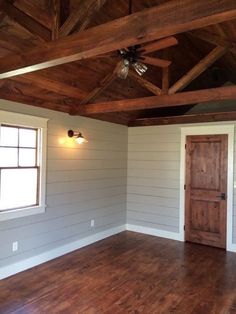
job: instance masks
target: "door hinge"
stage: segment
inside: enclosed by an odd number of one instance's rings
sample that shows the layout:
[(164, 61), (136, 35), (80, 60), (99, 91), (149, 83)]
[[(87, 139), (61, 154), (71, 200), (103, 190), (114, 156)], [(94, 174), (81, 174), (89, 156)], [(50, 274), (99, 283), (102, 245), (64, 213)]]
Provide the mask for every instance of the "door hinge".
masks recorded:
[(187, 148), (187, 144), (185, 144), (185, 150)]
[(183, 228), (184, 230), (185, 232), (185, 224)]
[(186, 190), (186, 184), (184, 184), (184, 190)]

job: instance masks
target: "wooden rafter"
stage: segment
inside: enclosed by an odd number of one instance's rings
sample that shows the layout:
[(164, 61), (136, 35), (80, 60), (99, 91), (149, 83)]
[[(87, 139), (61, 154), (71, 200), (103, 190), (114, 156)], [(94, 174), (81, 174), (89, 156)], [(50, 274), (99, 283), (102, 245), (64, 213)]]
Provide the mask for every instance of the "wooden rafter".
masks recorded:
[(183, 89), (188, 85), (196, 78), (208, 68), (217, 60), (225, 54), (227, 50), (225, 47), (220, 47), (220, 46), (215, 48), (205, 57), (187, 73), (176, 82), (173, 86), (169, 88), (169, 94), (173, 94)]
[(91, 91), (80, 103), (80, 105), (84, 105), (88, 103), (94, 99), (104, 91), (117, 77), (117, 72), (120, 67), (120, 63), (122, 62), (118, 62), (113, 71), (105, 76), (100, 82), (96, 88)]
[(108, 102), (102, 103), (92, 104), (88, 104), (83, 107), (81, 106), (77, 108), (77, 114), (86, 115), (102, 113), (111, 112), (125, 112), (137, 110), (156, 108), (160, 108), (176, 106), (180, 106), (197, 103), (204, 102), (216, 101), (221, 100), (236, 100), (236, 86), (228, 86), (226, 87), (222, 87), (195, 91), (185, 92), (178, 93), (170, 95), (164, 95), (147, 97), (135, 99), (131, 99)]
[(57, 40), (59, 38), (60, 20), (60, 13), (61, 3), (60, 5), (61, 0), (51, 0), (51, 6), (52, 24), (52, 31), (51, 36), (52, 40)]
[[(18, 76), (13, 78), (14, 82), (24, 83), (28, 86), (31, 86), (37, 88), (41, 88), (47, 91), (53, 92), (63, 96), (72, 98), (80, 100), (84, 98), (87, 94), (86, 92), (78, 88), (67, 84), (60, 81), (51, 79), (49, 76), (36, 73), (30, 73), (24, 76)], [(19, 52), (28, 47), (30, 43), (29, 41), (23, 40), (11, 34), (7, 34), (0, 30), (0, 39), (4, 41), (4, 45), (11, 51)], [(55, 104), (55, 109), (57, 106)]]
[(51, 33), (50, 30), (22, 11), (20, 10), (9, 2), (7, 1), (3, 1), (0, 7), (0, 11), (1, 10), (12, 19), (31, 33), (36, 36), (41, 40), (45, 41), (49, 41), (51, 37)]
[(216, 112), (210, 113), (188, 114), (179, 116), (161, 117), (147, 118), (139, 119), (129, 122), (128, 126), (132, 127), (139, 126), (163, 125), (177, 124), (194, 123), (206, 122), (223, 121), (234, 121), (236, 118), (236, 111), (233, 111), (229, 112)]
[(91, 20), (91, 19), (101, 8), (104, 4), (105, 4), (106, 0), (87, 0), (83, 2), (82, 2), (78, 9), (77, 10), (73, 10), (63, 25), (61, 26), (60, 31), (60, 37), (63, 37), (68, 35), (74, 31), (74, 30), (81, 31), (85, 29)]
[(108, 52), (124, 47), (170, 36), (174, 34), (191, 30), (236, 18), (236, 2), (231, 0), (211, 0), (210, 2), (203, 0), (182, 0), (180, 1), (170, 1), (160, 6), (151, 8), (84, 31), (50, 43), (45, 47), (41, 47), (19, 55), (14, 55), (0, 59), (0, 79), (38, 70), (94, 56)]
[(50, 15), (48, 11), (46, 10), (41, 9), (39, 6), (35, 5), (34, 1), (30, 0), (15, 0), (10, 2), (14, 2), (14, 6), (18, 8), (18, 9), (22, 11), (36, 21), (41, 24), (48, 28), (50, 31), (52, 24), (52, 20)]
[(109, 121), (113, 123), (116, 123), (126, 125), (128, 124), (129, 118), (127, 114), (123, 113), (117, 113), (116, 115), (106, 114), (102, 114), (93, 116), (93, 118), (105, 121)]
[(157, 86), (152, 83), (139, 75), (134, 72), (135, 71), (130, 70), (129, 72), (129, 76), (133, 78), (136, 82), (151, 92), (156, 95), (160, 95), (162, 92), (162, 90)]

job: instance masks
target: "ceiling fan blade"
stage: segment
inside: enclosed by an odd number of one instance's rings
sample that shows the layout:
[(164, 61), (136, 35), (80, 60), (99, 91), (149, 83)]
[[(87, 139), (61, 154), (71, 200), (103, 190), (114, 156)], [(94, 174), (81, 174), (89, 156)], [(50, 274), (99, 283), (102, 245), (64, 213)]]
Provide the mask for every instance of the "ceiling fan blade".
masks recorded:
[(154, 58), (145, 56), (143, 61), (148, 64), (159, 67), (163, 68), (168, 67), (171, 63), (171, 61), (158, 58)]
[(142, 45), (139, 44), (135, 45), (127, 47), (127, 49), (131, 51), (134, 50), (138, 50), (142, 47), (140, 46)]
[(100, 58), (114, 58), (119, 57), (119, 55), (118, 51), (112, 51), (112, 52), (104, 54), (101, 54), (94, 57), (90, 57), (93, 58), (97, 58), (95, 59)]
[(175, 37), (171, 36), (166, 38), (165, 38), (142, 46), (142, 47), (145, 51), (144, 50), (144, 54), (148, 54), (152, 52), (164, 49), (178, 44), (178, 40)]

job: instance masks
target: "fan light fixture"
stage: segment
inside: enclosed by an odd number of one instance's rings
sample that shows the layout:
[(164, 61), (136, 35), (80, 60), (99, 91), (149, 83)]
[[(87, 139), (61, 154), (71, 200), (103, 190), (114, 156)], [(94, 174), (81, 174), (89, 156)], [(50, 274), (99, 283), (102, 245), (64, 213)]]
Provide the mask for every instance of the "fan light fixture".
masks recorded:
[[(122, 79), (126, 79), (128, 75), (130, 66), (132, 65), (135, 71), (141, 76), (147, 71), (148, 67), (139, 60), (144, 60), (141, 56), (142, 50), (140, 50), (140, 45), (133, 45), (135, 46), (127, 47), (128, 48), (118, 50), (118, 53), (122, 60), (120, 67), (117, 73), (118, 77)], [(132, 0), (129, 0), (129, 10), (128, 15), (132, 14)]]
[(117, 73), (118, 77), (122, 79), (126, 79), (128, 75), (129, 71), (129, 60), (125, 59), (123, 59), (120, 65), (120, 67)]
[(132, 64), (132, 65), (138, 74), (141, 76), (147, 71), (148, 67), (144, 64), (140, 62), (136, 62)]
[(119, 69), (117, 73), (118, 77), (122, 79), (126, 79), (128, 75), (129, 71), (130, 65), (132, 65), (136, 72), (141, 76), (147, 71), (148, 67), (144, 64), (142, 62), (136, 61), (133, 57), (132, 59), (128, 57), (126, 59), (126, 55), (122, 55), (123, 60), (121, 62)]
[(76, 138), (75, 141), (79, 144), (81, 144), (88, 141), (84, 138), (84, 137), (81, 132), (78, 131), (68, 130), (68, 137), (69, 137), (73, 138), (72, 137)]

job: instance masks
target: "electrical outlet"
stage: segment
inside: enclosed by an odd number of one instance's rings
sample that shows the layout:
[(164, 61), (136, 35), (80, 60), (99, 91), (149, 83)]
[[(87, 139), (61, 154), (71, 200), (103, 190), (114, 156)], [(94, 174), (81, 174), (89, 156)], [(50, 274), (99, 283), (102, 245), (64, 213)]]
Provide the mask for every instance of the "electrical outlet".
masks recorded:
[(12, 251), (14, 252), (18, 250), (18, 241), (16, 241), (12, 243)]
[(92, 219), (91, 222), (91, 227), (94, 227), (95, 223), (94, 219)]

